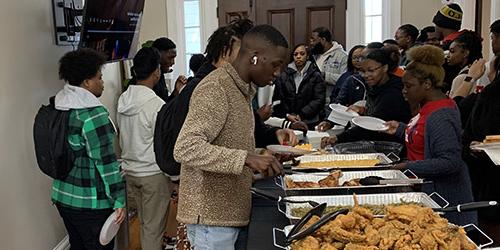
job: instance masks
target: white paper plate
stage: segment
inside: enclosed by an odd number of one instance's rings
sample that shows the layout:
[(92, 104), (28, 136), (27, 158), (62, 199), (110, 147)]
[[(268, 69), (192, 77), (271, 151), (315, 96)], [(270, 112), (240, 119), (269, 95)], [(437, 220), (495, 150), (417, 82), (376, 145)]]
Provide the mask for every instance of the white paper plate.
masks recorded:
[(269, 145), (265, 148), (274, 152), (279, 153), (291, 154), (298, 155), (302, 155), (314, 152), (312, 151), (311, 151), (295, 148), (291, 146), (279, 145)]
[(351, 120), (353, 124), (360, 127), (368, 130), (377, 131), (384, 131), (388, 129), (388, 126), (384, 125), (385, 121), (381, 119), (375, 117), (365, 116), (359, 116), (361, 117), (356, 117)]
[(354, 111), (350, 110), (348, 112), (348, 107), (338, 104), (330, 104), (329, 107), (338, 114), (342, 116), (351, 117), (359, 116), (359, 114)]
[(106, 245), (113, 240), (117, 233), (120, 228), (120, 224), (115, 224), (115, 219), (117, 214), (115, 210), (109, 217), (108, 217), (103, 226), (100, 233), (99, 241), (103, 246)]
[(329, 115), (327, 119), (335, 123), (342, 125), (342, 126), (346, 126), (353, 117), (356, 117), (360, 115), (351, 110), (347, 111), (348, 107), (338, 104), (330, 104), (329, 106), (332, 110)]

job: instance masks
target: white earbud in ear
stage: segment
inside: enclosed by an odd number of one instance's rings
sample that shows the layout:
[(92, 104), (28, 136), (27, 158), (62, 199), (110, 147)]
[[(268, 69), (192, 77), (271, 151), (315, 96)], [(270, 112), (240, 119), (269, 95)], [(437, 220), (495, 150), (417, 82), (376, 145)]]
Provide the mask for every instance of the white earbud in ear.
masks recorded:
[(258, 57), (257, 56), (253, 56), (252, 59), (252, 61), (253, 65), (257, 65), (258, 59)]

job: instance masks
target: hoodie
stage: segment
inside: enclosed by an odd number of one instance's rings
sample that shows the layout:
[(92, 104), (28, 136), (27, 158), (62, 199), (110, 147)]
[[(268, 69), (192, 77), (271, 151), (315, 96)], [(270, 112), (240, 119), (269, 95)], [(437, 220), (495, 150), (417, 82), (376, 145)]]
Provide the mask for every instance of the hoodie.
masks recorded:
[(128, 175), (136, 177), (144, 177), (162, 173), (156, 163), (153, 144), (155, 126), (157, 113), (165, 103), (161, 98), (157, 96), (153, 90), (143, 85), (131, 85), (120, 97), (118, 101), (118, 110), (117, 118), (120, 131), (120, 144), (122, 151), (121, 156), (123, 161), (122, 167)]
[(60, 110), (66, 111), (72, 109), (81, 109), (97, 107), (103, 105), (96, 96), (89, 91), (81, 87), (75, 86), (69, 84), (65, 84), (62, 90), (57, 93), (55, 97), (55, 109)]
[(336, 83), (340, 76), (347, 71), (347, 64), (348, 56), (341, 45), (336, 42), (333, 42), (333, 46), (329, 50), (322, 54), (314, 56), (317, 65), (320, 70), (324, 75), (326, 86), (325, 104), (327, 107), (330, 102), (330, 97)]

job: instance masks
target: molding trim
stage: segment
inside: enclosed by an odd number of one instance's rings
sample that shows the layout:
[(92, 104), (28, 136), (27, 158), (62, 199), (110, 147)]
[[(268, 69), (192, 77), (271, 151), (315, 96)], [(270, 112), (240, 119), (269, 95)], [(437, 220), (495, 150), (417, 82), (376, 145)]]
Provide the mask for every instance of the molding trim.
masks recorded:
[(70, 248), (69, 237), (68, 235), (64, 235), (66, 236), (52, 249), (55, 250), (69, 250)]

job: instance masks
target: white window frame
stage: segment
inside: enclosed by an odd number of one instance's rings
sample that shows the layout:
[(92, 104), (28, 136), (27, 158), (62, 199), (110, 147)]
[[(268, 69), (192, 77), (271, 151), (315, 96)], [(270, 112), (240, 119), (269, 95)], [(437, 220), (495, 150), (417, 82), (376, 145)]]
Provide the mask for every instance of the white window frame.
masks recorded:
[[(184, 57), (186, 61), (185, 68), (186, 75), (190, 75), (194, 72), (190, 72), (189, 66), (189, 62), (187, 58), (188, 55), (192, 55), (191, 56), (195, 54), (202, 53), (203, 48), (202, 43), (202, 33), (201, 29), (202, 25), (201, 21), (202, 17), (202, 7), (201, 9), (202, 0), (183, 0), (183, 5), (184, 7), (184, 3), (188, 1), (193, 1), (191, 2), (197, 1), (199, 6), (199, 19), (198, 26), (191, 26), (187, 27), (185, 23), (183, 21), (184, 31), (184, 37), (186, 37), (186, 29), (189, 28), (199, 28), (200, 45), (199, 43), (200, 49), (201, 50), (193, 53), (188, 53), (186, 44), (186, 40), (185, 38), (184, 44), (186, 48)], [(185, 13), (185, 9), (183, 7), (183, 13)]]
[[(166, 76), (170, 75), (170, 79), (179, 75), (187, 75), (186, 66), (189, 62), (186, 62), (185, 34), (184, 27), (184, 0), (166, 0), (167, 22), (167, 37), (174, 41), (177, 46), (177, 53), (176, 62), (173, 68), (173, 72)], [(204, 53), (208, 37), (218, 28), (217, 7), (217, 0), (200, 0), (200, 25), (201, 53)]]
[[(348, 0), (346, 17), (347, 43), (347, 52), (351, 48), (356, 45), (365, 43), (365, 19), (364, 0)], [(393, 38), (396, 30), (401, 24), (401, 0), (382, 0), (382, 41), (389, 38)]]

